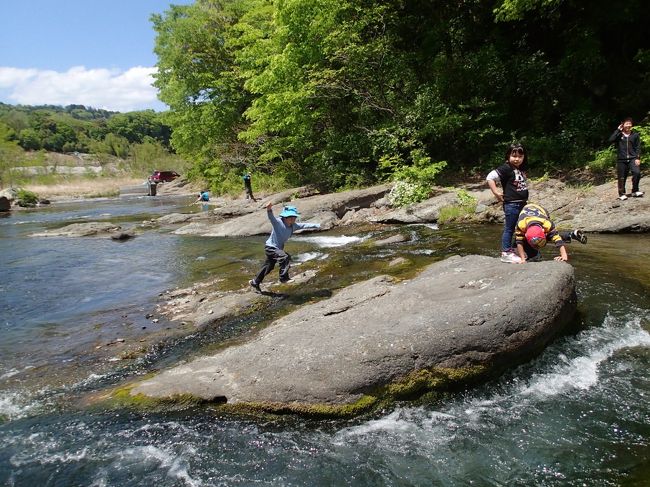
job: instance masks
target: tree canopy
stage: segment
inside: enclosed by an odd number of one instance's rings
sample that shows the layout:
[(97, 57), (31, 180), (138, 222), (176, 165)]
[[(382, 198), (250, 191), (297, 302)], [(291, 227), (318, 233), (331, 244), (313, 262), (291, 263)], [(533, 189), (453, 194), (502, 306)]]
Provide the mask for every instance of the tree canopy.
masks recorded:
[(616, 6), (602, 0), (464, 0), (457, 2), (409, 0), (196, 0), (193, 5), (173, 6), (164, 14), (154, 16), (160, 97), (171, 108), (164, 118), (174, 131), (170, 141), (179, 154), (193, 160), (198, 174), (217, 179), (246, 167), (280, 175), (293, 183), (311, 182), (334, 188), (373, 182), (409, 168), (446, 167), (448, 172), (483, 170), (501, 159), (504, 146), (515, 138), (528, 145), (533, 163), (546, 170), (573, 167), (586, 162), (594, 151), (601, 149), (613, 127), (626, 115), (642, 121), (650, 109), (650, 42), (643, 32), (650, 21), (650, 11), (642, 0), (631, 0)]

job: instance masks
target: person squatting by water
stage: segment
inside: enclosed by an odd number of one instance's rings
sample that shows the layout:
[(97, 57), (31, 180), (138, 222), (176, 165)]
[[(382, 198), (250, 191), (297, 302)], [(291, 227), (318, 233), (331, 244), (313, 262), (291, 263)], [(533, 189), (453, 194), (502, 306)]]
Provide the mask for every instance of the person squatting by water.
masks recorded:
[(580, 230), (576, 230), (564, 232), (559, 232), (546, 209), (539, 205), (530, 203), (524, 206), (516, 223), (515, 238), (519, 260), (512, 263), (520, 263), (540, 261), (541, 257), (540, 249), (546, 245), (547, 241), (552, 241), (559, 250), (560, 255), (554, 258), (559, 261), (568, 261), (568, 256), (565, 245), (574, 239), (583, 244), (587, 244), (587, 236)]
[(195, 200), (195, 203), (204, 202), (208, 202), (209, 200), (209, 193), (207, 189), (203, 189), (199, 194), (197, 200)]
[(645, 194), (639, 190), (639, 184), (641, 176), (640, 165), (640, 135), (637, 131), (632, 132), (633, 122), (632, 118), (628, 117), (621, 123), (609, 138), (609, 142), (615, 144), (617, 156), (617, 172), (618, 200), (626, 200), (628, 197), (625, 190), (628, 174), (632, 173), (632, 197), (641, 197)]
[[(491, 191), (498, 201), (503, 202), (503, 209), (505, 218), (501, 244), (501, 262), (520, 262), (520, 257), (516, 255), (513, 246), (513, 237), (520, 212), (527, 202), (528, 196), (528, 187), (526, 175), (527, 163), (527, 154), (525, 149), (521, 144), (514, 143), (509, 146), (505, 156), (504, 164), (498, 167), (487, 175), (486, 181)], [(500, 193), (495, 182), (500, 181), (502, 190)]]
[(252, 187), (251, 177), (250, 173), (246, 172), (243, 177), (244, 185), (245, 189), (246, 199), (251, 199), (255, 202), (256, 200), (253, 194)]
[(271, 272), (275, 266), (276, 262), (279, 264), (279, 279), (281, 283), (291, 282), (289, 274), (291, 256), (284, 251), (284, 246), (295, 230), (310, 228), (320, 228), (320, 224), (316, 223), (297, 223), (297, 219), (299, 215), (297, 208), (293, 206), (285, 206), (279, 216), (279, 218), (274, 216), (272, 209), (272, 204), (270, 201), (266, 206), (267, 214), (272, 226), (271, 234), (265, 243), (265, 250), (266, 260), (263, 266), (255, 278), (249, 281), (249, 285), (259, 292), (261, 292), (260, 285), (267, 274)]

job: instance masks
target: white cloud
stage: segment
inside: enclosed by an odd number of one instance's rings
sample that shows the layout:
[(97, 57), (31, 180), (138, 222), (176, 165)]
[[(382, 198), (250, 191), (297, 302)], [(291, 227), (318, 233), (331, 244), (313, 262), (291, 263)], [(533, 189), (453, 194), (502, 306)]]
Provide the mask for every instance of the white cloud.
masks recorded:
[(152, 85), (156, 67), (133, 67), (126, 71), (103, 69), (88, 69), (83, 66), (76, 66), (65, 72), (59, 72), (50, 70), (24, 69), (8, 67), (0, 67), (0, 90), (7, 103), (30, 105), (40, 105), (44, 104), (59, 105), (80, 104), (91, 107), (123, 112), (150, 108), (158, 110), (164, 109), (164, 105), (156, 99), (157, 90)]

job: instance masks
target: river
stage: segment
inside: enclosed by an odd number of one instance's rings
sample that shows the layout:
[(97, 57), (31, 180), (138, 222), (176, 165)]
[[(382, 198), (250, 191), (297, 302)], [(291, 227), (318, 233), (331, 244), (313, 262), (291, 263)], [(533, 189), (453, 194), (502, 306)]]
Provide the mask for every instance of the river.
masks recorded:
[[(111, 355), (111, 342), (133, 342), (173, 333), (175, 324), (149, 317), (163, 291), (217, 278), (230, 288), (243, 287), (261, 263), (264, 237), (226, 239), (179, 236), (153, 229), (123, 243), (104, 238), (36, 238), (29, 234), (71, 223), (107, 220), (121, 224), (146, 221), (171, 212), (201, 211), (188, 198), (134, 197), (60, 203), (44, 208), (13, 212), (0, 219), (0, 248), (2, 275), (0, 286), (0, 484), (11, 486), (214, 486), (218, 485), (321, 486), (388, 486), (543, 485), (548, 486), (647, 485), (650, 477), (650, 288), (650, 249), (648, 235), (590, 235), (588, 245), (572, 244), (568, 251), (576, 272), (579, 312), (573, 332), (555, 340), (539, 357), (480, 387), (440, 398), (404, 403), (356, 420), (315, 422), (294, 418), (248, 420), (224, 416), (209, 408), (152, 413), (82, 407), (81, 398), (132, 377), (151, 372), (209, 348), (213, 343), (244, 335), (255, 323), (234, 323), (211, 333), (182, 332), (131, 361)], [(298, 263), (328, 265), (342, 274), (303, 289), (323, 298), (329, 285), (332, 289), (379, 273), (388, 258), (402, 254), (421, 266), (453, 254), (495, 254), (501, 230), (495, 226), (441, 228), (433, 226), (401, 227), (413, 237), (411, 243), (375, 250), (357, 244), (378, 230), (355, 233), (351, 228), (296, 237), (287, 246)], [(292, 306), (291, 297), (275, 306)]]

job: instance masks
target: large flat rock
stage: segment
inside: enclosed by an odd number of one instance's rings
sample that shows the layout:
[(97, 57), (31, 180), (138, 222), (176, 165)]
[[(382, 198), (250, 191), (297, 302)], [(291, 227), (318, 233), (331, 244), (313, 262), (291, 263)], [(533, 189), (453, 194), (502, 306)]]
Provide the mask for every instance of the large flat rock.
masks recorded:
[[(349, 211), (361, 208), (367, 208), (390, 190), (390, 185), (382, 185), (364, 189), (301, 198), (291, 202), (291, 204), (297, 206), (301, 215), (300, 222), (317, 222), (321, 224), (321, 230), (326, 230), (337, 225), (340, 219)], [(272, 228), (265, 209), (249, 204), (249, 211), (245, 214), (233, 213), (233, 217), (225, 221), (209, 222), (195, 222), (181, 227), (174, 231), (175, 234), (208, 236), (213, 237), (231, 237), (269, 234)], [(276, 205), (273, 209), (275, 216), (279, 214), (282, 209), (282, 205)], [(285, 199), (276, 197), (265, 199), (272, 202)], [(224, 215), (223, 210), (214, 210), (214, 215)], [(256, 210), (252, 213), (251, 208)]]
[(131, 388), (131, 395), (142, 394), (151, 398), (169, 398), (183, 393), (207, 400), (226, 400), (229, 404), (262, 403), (289, 404), (295, 406), (351, 404), (389, 384), (398, 382), (414, 372), (436, 368), (455, 369), (478, 366), (497, 373), (535, 355), (571, 321), (576, 308), (576, 300), (573, 268), (566, 263), (553, 261), (520, 265), (504, 264), (492, 257), (472, 255), (464, 257), (454, 256), (428, 267), (414, 279), (395, 283), (385, 275), (345, 288), (329, 299), (306, 306), (274, 322), (251, 341), (170, 369)]

